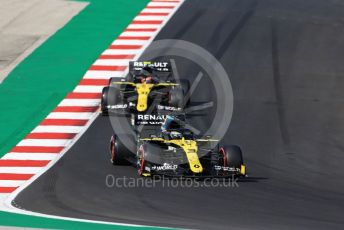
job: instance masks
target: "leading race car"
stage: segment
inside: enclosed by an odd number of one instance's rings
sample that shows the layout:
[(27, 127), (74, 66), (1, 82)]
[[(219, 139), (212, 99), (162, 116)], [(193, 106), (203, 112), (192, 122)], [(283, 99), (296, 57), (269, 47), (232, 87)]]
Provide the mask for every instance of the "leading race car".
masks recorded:
[(161, 128), (160, 134), (156, 135), (151, 135), (147, 138), (139, 138), (135, 140), (136, 146), (134, 151), (129, 150), (123, 141), (127, 141), (128, 137), (123, 138), (113, 135), (110, 141), (110, 146), (111, 162), (115, 165), (119, 165), (125, 162), (129, 162), (136, 166), (140, 176), (148, 176), (159, 175), (177, 177), (230, 177), (235, 176), (240, 177), (246, 175), (246, 168), (243, 162), (242, 152), (239, 146), (233, 145), (223, 146), (219, 145), (217, 140), (214, 140), (209, 137), (205, 138), (196, 137), (193, 132), (185, 128), (185, 121), (175, 116), (168, 116)]
[(170, 110), (174, 111), (179, 110), (184, 106), (184, 95), (188, 92), (189, 84), (187, 80), (181, 80), (177, 82), (173, 78), (173, 76), (170, 62), (141, 62), (136, 61), (132, 62), (129, 62), (129, 74), (124, 78), (111, 78), (109, 82), (109, 86), (103, 88), (101, 102), (101, 111), (103, 115), (107, 115), (110, 113), (118, 114), (135, 113), (145, 113), (149, 107), (153, 106), (153, 110), (160, 109)]

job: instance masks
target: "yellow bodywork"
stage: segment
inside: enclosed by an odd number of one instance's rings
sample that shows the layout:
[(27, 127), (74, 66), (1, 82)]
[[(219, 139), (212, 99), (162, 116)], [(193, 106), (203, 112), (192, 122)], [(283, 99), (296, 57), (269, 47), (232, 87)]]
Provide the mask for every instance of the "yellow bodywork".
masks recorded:
[(138, 112), (143, 112), (147, 110), (148, 106), (148, 98), (152, 88), (162, 86), (175, 86), (179, 84), (171, 83), (159, 83), (155, 84), (149, 83), (144, 82), (144, 83), (123, 82), (114, 82), (111, 84), (116, 84), (129, 85), (134, 86), (138, 95), (137, 103), (136, 108)]
[(150, 177), (152, 175), (149, 173), (142, 173), (142, 176), (145, 177)]
[(197, 173), (201, 173), (203, 172), (203, 168), (199, 160), (198, 153), (197, 155), (198, 151), (197, 141), (193, 140), (186, 140), (185, 138), (172, 140), (166, 140), (162, 138), (146, 138), (140, 140), (153, 141), (159, 141), (168, 144), (168, 143), (177, 145), (183, 149), (187, 157), (190, 168), (192, 172)]
[(148, 104), (148, 97), (151, 90), (154, 86), (154, 84), (151, 84), (143, 83), (141, 84), (136, 84), (136, 90), (138, 94), (138, 98), (136, 107), (137, 111), (142, 112), (147, 110)]
[(193, 140), (185, 140), (183, 137), (182, 139), (174, 140), (169, 140), (168, 142), (176, 145), (182, 148), (186, 154), (189, 164), (191, 171), (195, 173), (201, 173), (203, 172), (203, 168), (199, 160), (199, 158), (197, 154), (198, 150), (197, 142)]
[[(203, 139), (189, 140), (185, 140), (185, 138), (179, 139), (170, 140), (166, 140), (162, 138), (158, 138), (154, 137), (155, 138), (144, 138), (139, 140), (146, 141), (159, 141), (167, 144), (168, 143), (174, 144), (182, 148), (184, 151), (187, 157), (191, 171), (195, 173), (201, 173), (203, 172), (203, 168), (199, 160), (198, 154), (198, 149), (197, 142), (205, 142), (210, 141), (217, 142), (220, 140), (212, 139)], [(246, 167), (243, 163), (240, 167), (240, 174), (244, 176), (246, 175)]]
[(245, 176), (246, 174), (246, 169), (245, 165), (241, 165), (240, 172), (240, 174)]

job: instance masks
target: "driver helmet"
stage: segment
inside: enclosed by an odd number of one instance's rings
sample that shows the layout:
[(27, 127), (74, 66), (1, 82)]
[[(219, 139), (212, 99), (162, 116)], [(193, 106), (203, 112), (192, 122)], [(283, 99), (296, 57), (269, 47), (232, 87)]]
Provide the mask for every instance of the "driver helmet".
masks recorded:
[(152, 83), (153, 81), (152, 77), (150, 76), (148, 77), (146, 77), (145, 80), (146, 83)]
[(182, 134), (180, 132), (176, 131), (171, 131), (170, 133), (170, 137), (173, 139), (181, 139), (182, 138)]
[(142, 81), (141, 79), (142, 83), (144, 82), (149, 83), (153, 82), (152, 81), (152, 75), (153, 69), (151, 67), (147, 66), (146, 66), (142, 68), (139, 75), (142, 77)]

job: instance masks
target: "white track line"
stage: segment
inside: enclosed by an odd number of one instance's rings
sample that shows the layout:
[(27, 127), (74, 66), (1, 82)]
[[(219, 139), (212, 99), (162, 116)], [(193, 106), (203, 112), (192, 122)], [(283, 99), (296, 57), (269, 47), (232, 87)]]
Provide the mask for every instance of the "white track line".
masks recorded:
[(170, 13), (174, 10), (172, 9), (154, 9), (146, 8), (141, 12), (144, 13)]
[(95, 61), (93, 65), (98, 66), (96, 65), (109, 66), (124, 66), (128, 65), (128, 60), (118, 59), (97, 59), (99, 60)]
[[(102, 88), (103, 90), (104, 86), (82, 86), (84, 85), (80, 86), (81, 85), (77, 86), (74, 90), (74, 92), (83, 92), (94, 93), (98, 93), (102, 92)], [(100, 100), (96, 99), (98, 100), (97, 104), (96, 102), (92, 105), (94, 106), (99, 104)], [(80, 107), (80, 104), (79, 105)]]
[[(8, 194), (6, 193), (0, 193), (0, 200), (1, 201), (6, 200), (6, 199), (8, 196)], [(2, 206), (2, 205), (0, 201), (0, 203), (0, 210)]]
[[(123, 77), (124, 75), (124, 71), (100, 71), (91, 70), (87, 71), (84, 77), (84, 79), (109, 79), (111, 77)], [(100, 60), (102, 59), (97, 59)]]
[(0, 173), (12, 173), (29, 174), (36, 174), (44, 167), (0, 167)]
[(0, 180), (0, 187), (18, 187), (25, 183), (27, 181), (25, 180)]
[(87, 112), (51, 112), (47, 117), (47, 118), (52, 119), (90, 119), (92, 117), (93, 113)]
[(54, 147), (67, 146), (71, 143), (71, 139), (24, 139), (17, 144), (17, 146), (39, 146)]
[[(61, 103), (57, 106), (95, 106), (99, 105), (100, 99), (65, 99), (61, 101)], [(81, 86), (84, 87), (94, 87), (92, 86)], [(99, 87), (103, 88), (103, 86), (96, 86)], [(83, 91), (86, 92), (92, 92), (90, 91)]]
[(127, 55), (125, 54), (132, 55), (136, 55), (140, 52), (136, 49), (127, 49), (123, 50), (111, 49), (107, 49), (101, 54), (106, 55)]
[[(114, 45), (143, 45), (147, 43), (147, 40), (116, 40), (111, 44)], [(126, 60), (126, 65), (128, 65), (128, 60)], [(126, 59), (122, 59), (123, 61)]]
[(151, 20), (155, 20), (162, 21), (167, 17), (165, 16), (137, 16), (133, 19), (136, 21), (140, 21)]
[(54, 126), (50, 125), (52, 126), (38, 126), (31, 132), (34, 133), (40, 133), (44, 132), (51, 133), (78, 133), (84, 128), (81, 126)]
[(161, 25), (159, 24), (131, 24), (126, 28), (131, 29), (139, 29), (146, 28), (144, 29), (149, 28), (153, 28), (158, 30), (159, 29)]
[[(149, 37), (153, 36), (156, 32), (139, 32), (128, 31), (124, 32), (120, 35), (123, 36), (142, 36), (140, 37), (145, 36), (149, 36)], [(144, 42), (147, 43), (147, 42), (148, 41)]]
[(150, 6), (176, 6), (180, 3), (170, 2), (151, 2), (147, 5)]
[(22, 160), (52, 160), (56, 158), (57, 154), (55, 153), (19, 153), (11, 152), (9, 153), (7, 153), (2, 159)]

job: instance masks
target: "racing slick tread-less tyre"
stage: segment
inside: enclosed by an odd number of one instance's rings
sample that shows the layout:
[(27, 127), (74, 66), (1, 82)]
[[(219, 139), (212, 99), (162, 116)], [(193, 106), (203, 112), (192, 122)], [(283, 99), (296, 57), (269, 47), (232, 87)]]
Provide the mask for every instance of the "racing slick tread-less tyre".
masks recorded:
[(171, 90), (169, 94), (169, 105), (175, 107), (181, 108), (183, 106), (184, 100), (184, 96), (183, 89), (180, 87), (176, 87)]
[(142, 174), (147, 173), (151, 174), (149, 173), (151, 172), (146, 171), (145, 167), (147, 166), (149, 167), (151, 166), (153, 162), (158, 163), (160, 162), (161, 163), (159, 159), (160, 159), (157, 153), (157, 149), (159, 151), (158, 149), (154, 147), (150, 144), (148, 143), (144, 143), (146, 144), (142, 144), (139, 149), (137, 159), (138, 175), (141, 176), (145, 176)]
[(104, 87), (102, 90), (101, 105), (101, 109), (102, 115), (106, 116), (107, 114), (108, 116), (108, 111), (107, 107), (108, 103), (108, 99), (107, 101), (108, 95), (109, 87)]
[(220, 154), (224, 155), (223, 156), (223, 160), (224, 166), (229, 167), (231, 167), (240, 168), (243, 163), (243, 159), (242, 152), (240, 147), (235, 145), (231, 145), (227, 146), (224, 146), (219, 148)]
[(146, 165), (145, 158), (145, 149), (143, 145), (141, 145), (138, 152), (137, 160), (137, 164), (138, 174), (139, 176), (143, 176), (143, 175), (145, 172), (145, 163)]
[(127, 160), (128, 157), (131, 153), (124, 145), (119, 139), (116, 135), (113, 135), (110, 140), (110, 147), (111, 163), (114, 165), (125, 165), (128, 163)]
[(120, 97), (119, 92), (120, 94), (119, 88), (110, 86), (112, 87), (106, 86), (108, 87), (104, 87), (102, 91), (101, 105), (101, 109), (102, 115), (106, 116), (109, 115), (107, 106), (110, 105), (115, 105), (120, 103)]
[(109, 86), (110, 86), (112, 87), (120, 90), (123, 86), (118, 84), (113, 84), (111, 83), (118, 82), (122, 82), (122, 78), (115, 77), (111, 77), (109, 80), (109, 84), (108, 82)]

